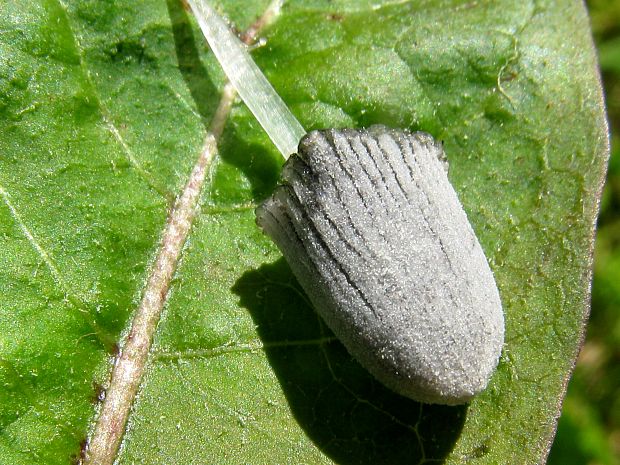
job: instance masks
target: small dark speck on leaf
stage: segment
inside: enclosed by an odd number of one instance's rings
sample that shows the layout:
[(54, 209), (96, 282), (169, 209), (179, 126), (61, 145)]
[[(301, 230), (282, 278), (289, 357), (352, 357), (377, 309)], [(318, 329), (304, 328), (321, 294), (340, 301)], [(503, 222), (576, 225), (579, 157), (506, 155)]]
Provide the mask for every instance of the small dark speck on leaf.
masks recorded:
[(101, 384), (97, 382), (93, 382), (93, 384), (94, 394), (92, 398), (92, 403), (97, 404), (105, 399), (106, 393), (106, 389)]
[(151, 63), (155, 60), (147, 53), (147, 45), (144, 37), (138, 38), (127, 38), (118, 42), (107, 51), (107, 54), (113, 62), (128, 64), (135, 62), (142, 63), (147, 62)]
[(341, 22), (344, 20), (344, 16), (342, 14), (334, 13), (328, 13), (326, 16), (327, 19), (331, 21)]
[(115, 357), (117, 357), (120, 353), (120, 347), (118, 343), (114, 343), (111, 348), (110, 350), (110, 354)]
[(71, 461), (72, 465), (80, 465), (84, 463), (88, 443), (87, 438), (83, 438), (80, 443), (80, 450), (78, 454), (74, 454), (71, 459)]
[(478, 446), (474, 449), (473, 450), (470, 455), (469, 458), (480, 458), (489, 453), (489, 447), (487, 443), (483, 443)]
[(515, 72), (511, 72), (501, 76), (501, 82), (509, 82), (513, 80), (517, 77), (517, 73)]

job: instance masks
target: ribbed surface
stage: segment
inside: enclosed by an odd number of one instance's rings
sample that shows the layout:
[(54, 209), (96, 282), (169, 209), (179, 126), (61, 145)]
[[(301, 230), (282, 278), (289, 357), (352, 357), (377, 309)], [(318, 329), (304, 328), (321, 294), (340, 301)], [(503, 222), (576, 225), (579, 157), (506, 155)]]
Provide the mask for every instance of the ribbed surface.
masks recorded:
[(366, 130), (329, 130), (312, 132), (301, 141), (298, 154), (291, 157), (284, 167), (281, 186), (257, 211), (257, 222), (279, 247), (317, 310), (353, 356), (382, 382), (399, 393), (423, 402), (450, 404), (463, 403), (483, 389), (497, 364), (503, 342), (504, 322), (498, 291), (487, 261), (446, 174), (441, 147), (427, 134), (404, 132), (376, 126)]

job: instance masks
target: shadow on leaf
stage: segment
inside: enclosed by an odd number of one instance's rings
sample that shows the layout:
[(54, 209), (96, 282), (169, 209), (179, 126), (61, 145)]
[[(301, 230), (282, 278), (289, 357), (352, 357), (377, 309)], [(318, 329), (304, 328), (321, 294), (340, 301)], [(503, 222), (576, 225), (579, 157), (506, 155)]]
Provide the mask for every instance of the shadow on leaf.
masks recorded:
[(247, 272), (234, 284), (233, 291), (240, 296), (241, 304), (249, 310), (253, 318), (270, 363), (283, 389), (295, 418), (318, 447), (335, 461), (342, 464), (410, 464), (428, 461), (441, 462), (449, 453), (460, 434), (466, 415), (466, 406), (452, 407), (421, 404), (393, 393), (378, 382), (354, 360), (326, 327), (312, 308), (284, 259)]
[(204, 121), (208, 121), (213, 117), (214, 111), (219, 102), (220, 96), (219, 92), (212, 82), (206, 69), (201, 60), (194, 35), (190, 24), (188, 14), (179, 0), (167, 0), (167, 6), (171, 22), (176, 54), (180, 71), (200, 114)]
[(275, 156), (274, 152), (266, 149), (265, 146), (258, 143), (252, 143), (242, 136), (244, 132), (233, 128), (231, 128), (224, 133), (220, 146), (220, 155), (223, 161), (231, 165), (236, 167), (243, 172), (246, 178), (250, 182), (252, 189), (252, 196), (255, 200), (259, 201), (264, 199), (272, 193), (278, 182), (283, 162), (280, 156)]
[[(167, 6), (171, 22), (179, 70), (188, 88), (199, 113), (206, 125), (213, 117), (220, 101), (221, 94), (211, 80), (206, 68), (201, 60), (198, 45), (205, 42), (202, 38), (197, 39), (193, 33), (188, 14), (185, 10), (180, 0), (167, 0)], [(261, 200), (268, 196), (274, 189), (278, 179), (282, 164), (282, 160), (271, 151), (267, 150), (259, 143), (250, 143), (242, 135), (247, 133), (247, 128), (239, 130), (234, 127), (227, 127), (219, 144), (219, 152), (222, 160), (240, 169), (252, 185), (252, 195), (254, 199)]]

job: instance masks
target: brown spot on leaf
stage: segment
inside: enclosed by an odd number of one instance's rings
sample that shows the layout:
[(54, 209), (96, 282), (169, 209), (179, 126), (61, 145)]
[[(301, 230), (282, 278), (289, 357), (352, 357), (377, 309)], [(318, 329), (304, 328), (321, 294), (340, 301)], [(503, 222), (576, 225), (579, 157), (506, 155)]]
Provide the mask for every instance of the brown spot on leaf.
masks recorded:
[(73, 454), (71, 457), (71, 464), (74, 465), (81, 465), (83, 464), (85, 460), (88, 443), (87, 438), (83, 438), (80, 443), (80, 450), (78, 454)]
[(337, 13), (330, 13), (326, 15), (326, 18), (331, 21), (340, 22), (342, 22), (344, 19), (344, 15)]
[(101, 402), (105, 399), (106, 394), (106, 390), (103, 385), (97, 382), (93, 382), (93, 386), (94, 392), (92, 399), (93, 404), (97, 404)]
[(110, 350), (110, 354), (115, 357), (116, 357), (119, 355), (120, 351), (120, 347), (118, 343), (114, 343), (111, 348)]

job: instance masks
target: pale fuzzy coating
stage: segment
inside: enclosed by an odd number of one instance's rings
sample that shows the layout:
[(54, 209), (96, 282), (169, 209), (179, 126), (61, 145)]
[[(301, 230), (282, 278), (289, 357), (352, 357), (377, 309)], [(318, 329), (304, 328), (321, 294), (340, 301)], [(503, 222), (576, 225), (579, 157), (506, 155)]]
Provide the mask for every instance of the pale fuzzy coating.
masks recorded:
[(270, 199), (257, 209), (257, 222), (279, 247), (318, 312), (352, 355), (381, 382), (398, 393), (422, 402), (453, 405), (467, 402), (485, 387), (498, 362), (504, 339), (504, 318), (496, 284), (483, 252), (446, 173), (442, 148), (426, 133), (411, 133), (375, 126), (367, 130), (337, 129), (310, 132), (300, 143), (298, 152), (284, 166), (282, 182)]

